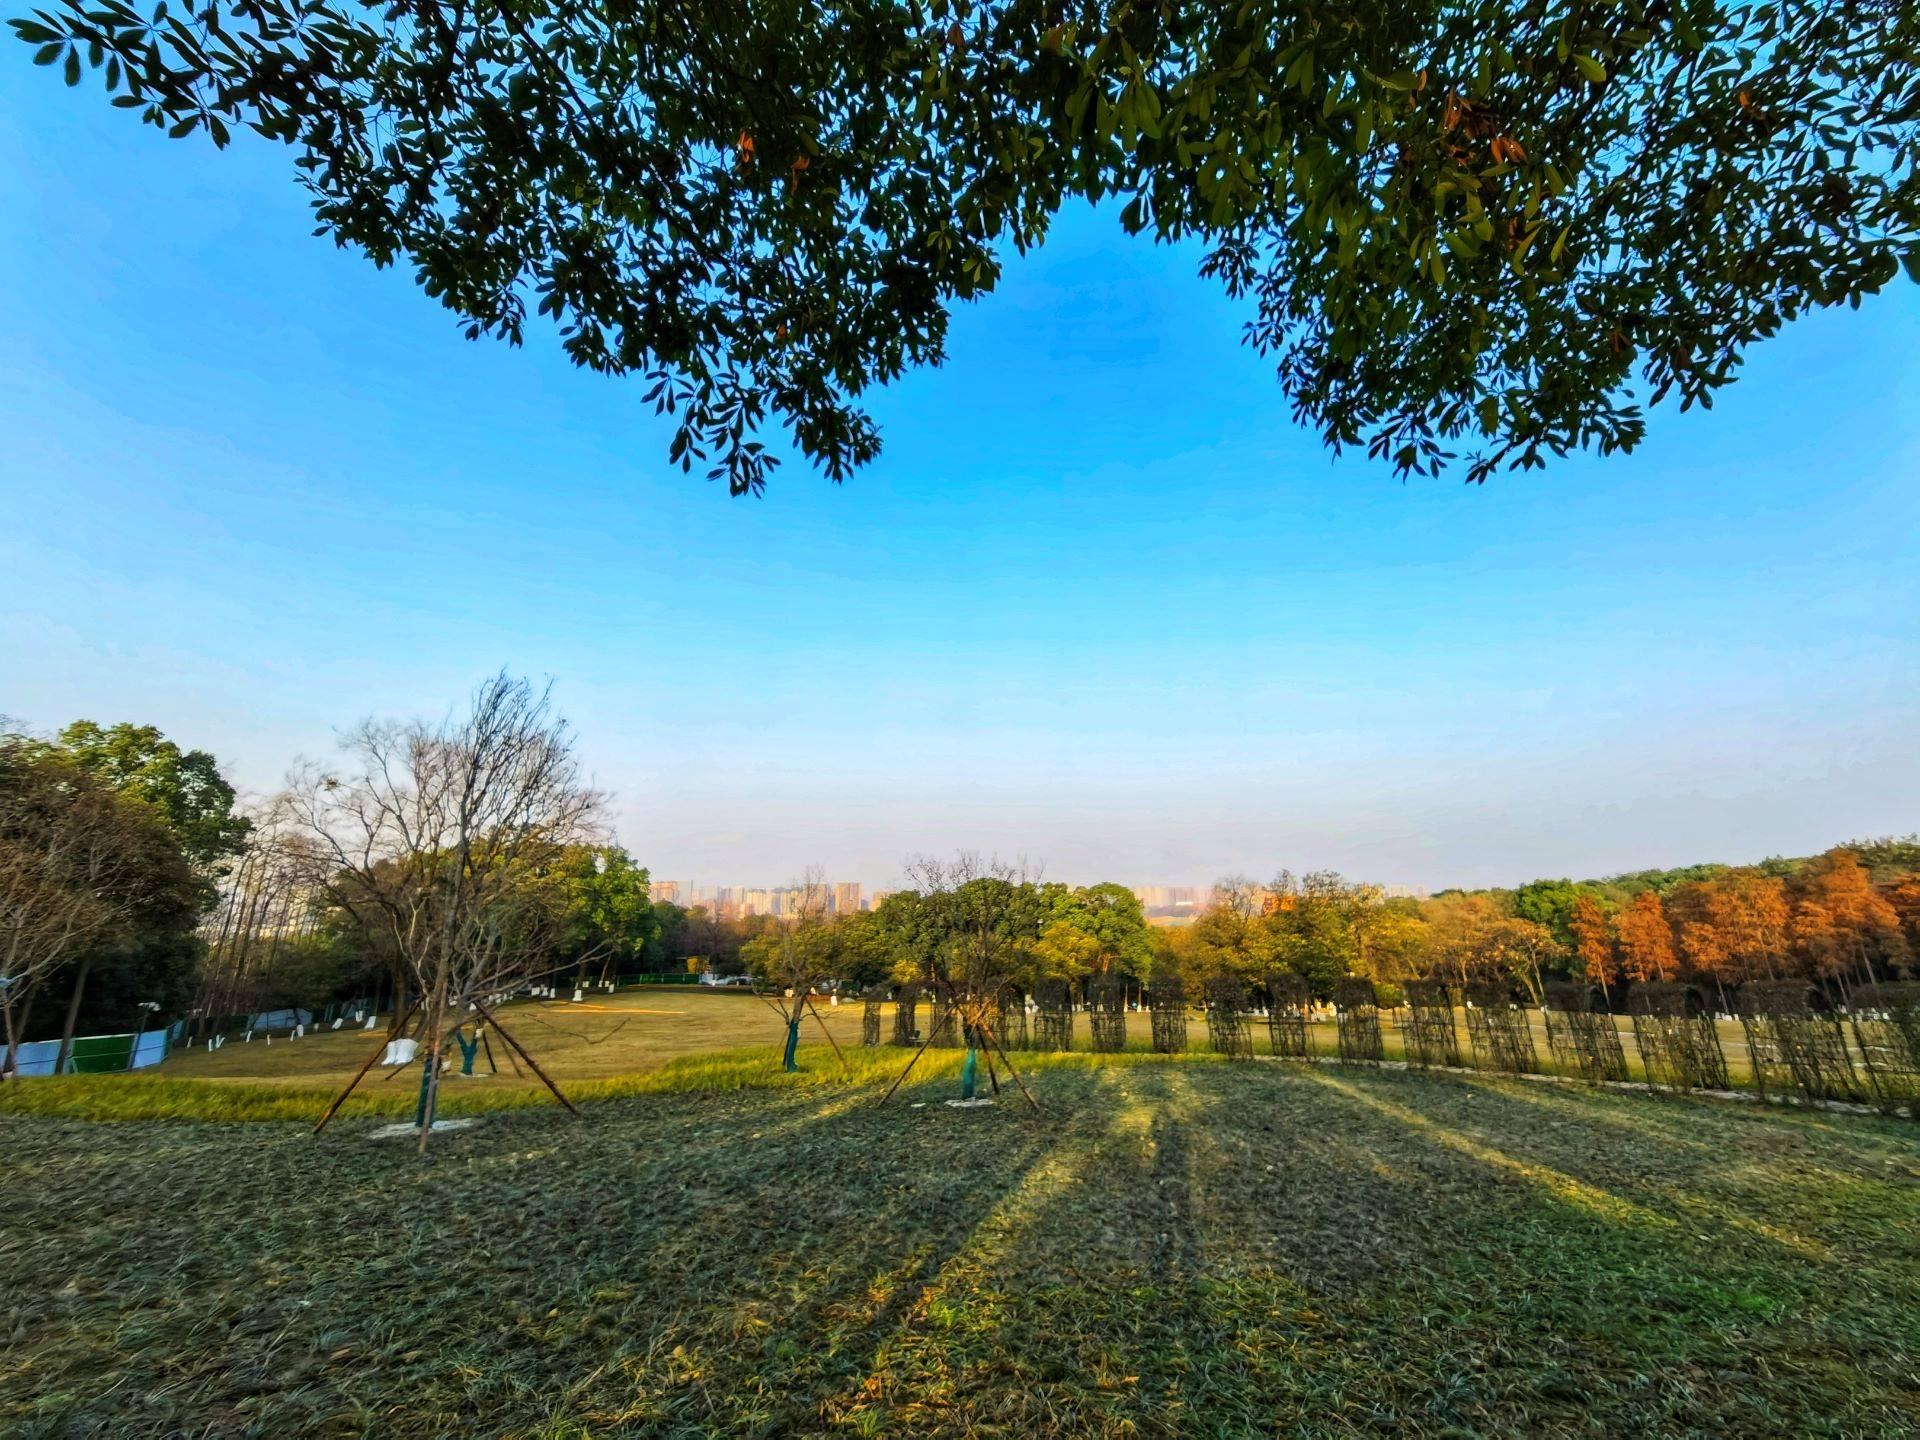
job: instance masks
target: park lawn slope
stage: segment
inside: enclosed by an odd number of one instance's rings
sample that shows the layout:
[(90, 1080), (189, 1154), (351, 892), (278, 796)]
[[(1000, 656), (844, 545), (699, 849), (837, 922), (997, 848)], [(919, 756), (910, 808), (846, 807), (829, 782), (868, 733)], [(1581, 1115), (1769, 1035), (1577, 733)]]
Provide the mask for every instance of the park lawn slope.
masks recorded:
[[(222, 1123), (270, 1121), (317, 1122), (349, 1076), (325, 1086), (314, 1081), (177, 1078), (171, 1074), (142, 1073), (38, 1077), (0, 1084), (0, 1114), (34, 1115), (108, 1122), (177, 1120)], [(588, 1106), (630, 1096), (743, 1090), (843, 1088), (886, 1085), (905, 1071), (913, 1052), (890, 1048), (835, 1051), (821, 1045), (798, 1048), (796, 1073), (782, 1070), (780, 1046), (748, 1047), (672, 1059), (640, 1073), (567, 1081), (560, 1087), (571, 1103)], [(558, 1105), (552, 1092), (532, 1080), (444, 1075), (436, 1111), (440, 1118), (466, 1117)], [(339, 1112), (340, 1118), (411, 1119), (417, 1112), (419, 1066), (409, 1064), (386, 1078), (379, 1070), (363, 1081)], [(1221, 1063), (1222, 1057), (1201, 1051), (1170, 1055), (1133, 1051), (1114, 1054), (1075, 1052), (1022, 1053), (1018, 1062), (1022, 1072), (1145, 1064)], [(929, 1049), (914, 1062), (915, 1081), (958, 1076), (963, 1062), (961, 1051)]]
[(947, 1109), (951, 1078), (909, 1087), (884, 1110), (873, 1087), (815, 1086), (625, 1096), (572, 1119), (550, 1109), (506, 1112), (437, 1139), (425, 1159), (354, 1120), (316, 1141), (291, 1126), (116, 1125), (1, 1115), (0, 1432), (19, 1436), (221, 1434), (560, 1436), (762, 1434), (1122, 1435), (1656, 1433), (1909, 1435), (1920, 1412), (1920, 1147), (1913, 1127), (1884, 1119), (1679, 1101), (1508, 1081), (1313, 1066), (1132, 1064), (1046, 1069), (1034, 1080), (1043, 1108)]

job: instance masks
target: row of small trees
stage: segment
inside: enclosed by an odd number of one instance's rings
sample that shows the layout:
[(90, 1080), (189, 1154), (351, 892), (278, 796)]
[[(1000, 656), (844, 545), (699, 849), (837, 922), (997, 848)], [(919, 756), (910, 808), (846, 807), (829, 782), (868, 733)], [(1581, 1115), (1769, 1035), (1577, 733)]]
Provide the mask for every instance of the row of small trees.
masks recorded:
[(1416, 977), (1511, 983), (1538, 1003), (1549, 979), (1587, 979), (1610, 997), (1631, 982), (1690, 979), (1722, 993), (1748, 981), (1811, 980), (1840, 990), (1906, 975), (1920, 946), (1920, 845), (1879, 844), (1887, 860), (1878, 879), (1854, 851), (1840, 847), (1806, 861), (1775, 861), (1759, 867), (1701, 867), (1692, 873), (1625, 877), (1611, 882), (1540, 881), (1511, 891), (1447, 892), (1426, 900), (1389, 897), (1379, 888), (1323, 872), (1299, 877), (1283, 872), (1264, 888), (1238, 877), (1219, 882), (1208, 907), (1192, 925), (1168, 933), (1162, 955), (1191, 975), (1234, 973), (1254, 981), (1283, 971), (1298, 974), (1322, 989), (1349, 973), (1389, 984)]
[(788, 990), (830, 979), (862, 987), (878, 983), (928, 983), (976, 939), (968, 921), (992, 895), (993, 984), (1030, 995), (1045, 980), (1120, 974), (1143, 983), (1178, 978), (1190, 994), (1221, 974), (1258, 984), (1276, 975), (1296, 974), (1322, 995), (1344, 976), (1359, 976), (1389, 985), (1420, 977), (1509, 984), (1539, 1005), (1550, 980), (1583, 978), (1612, 999), (1633, 982), (1689, 979), (1722, 994), (1747, 981), (1803, 978), (1844, 988), (1907, 974), (1920, 932), (1920, 871), (1894, 868), (1877, 882), (1851, 850), (1837, 849), (1810, 860), (1587, 884), (1548, 880), (1510, 891), (1451, 892), (1420, 901), (1325, 872), (1280, 874), (1266, 886), (1233, 876), (1215, 885), (1209, 906), (1188, 926), (1150, 927), (1133, 893), (1115, 884), (1075, 887), (1035, 880), (1023, 868), (962, 854), (955, 862), (910, 861), (909, 883), (870, 914), (828, 918), (822, 896), (788, 925), (773, 925), (742, 948), (741, 958), (758, 978)]
[[(365, 1000), (381, 1010), (412, 987), (412, 973), (403, 952), (394, 945), (383, 910), (369, 906), (351, 870), (341, 869), (283, 804), (270, 807), (203, 929), (206, 952), (193, 1009), (196, 1034), (223, 1028), (248, 1013)], [(511, 944), (544, 975), (568, 976), (575, 985), (640, 968), (661, 932), (646, 871), (616, 844), (583, 842), (563, 846), (525, 881), (538, 903), (525, 905), (512, 930)], [(379, 879), (396, 887), (410, 882), (403, 867), (389, 867)]]
[(1582, 894), (1573, 902), (1567, 922), (1581, 974), (1605, 988), (1625, 980), (1666, 980), (1685, 974), (1725, 987), (1753, 980), (1810, 979), (1847, 987), (1894, 978), (1909, 971), (1920, 932), (1920, 873), (1906, 873), (1877, 886), (1854, 852), (1835, 848), (1787, 876), (1745, 868), (1675, 886), (1664, 898), (1655, 890), (1642, 890), (1612, 914), (1596, 895)]
[(1111, 972), (1144, 977), (1153, 965), (1156, 944), (1137, 897), (1125, 886), (1109, 883), (1078, 887), (1035, 879), (1024, 866), (963, 851), (952, 859), (918, 856), (907, 860), (907, 886), (888, 895), (874, 911), (829, 918), (818, 870), (795, 882), (797, 913), (786, 922), (773, 924), (741, 947), (741, 959), (754, 977), (791, 988), (800, 977), (816, 983), (829, 978), (850, 986), (922, 981), (941, 966), (977, 973), (990, 953), (995, 979), (1029, 991), (1046, 979), (1077, 979)]

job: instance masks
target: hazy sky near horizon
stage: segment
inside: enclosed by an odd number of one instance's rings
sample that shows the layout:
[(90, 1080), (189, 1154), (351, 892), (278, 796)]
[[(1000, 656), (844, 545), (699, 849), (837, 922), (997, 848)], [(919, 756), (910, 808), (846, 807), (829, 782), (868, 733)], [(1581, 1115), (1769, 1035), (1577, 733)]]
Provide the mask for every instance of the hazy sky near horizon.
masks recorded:
[(551, 679), (629, 848), (658, 875), (710, 883), (779, 883), (816, 861), (837, 877), (892, 884), (907, 853), (970, 846), (1042, 862), (1051, 878), (1183, 884), (1292, 866), (1436, 888), (1813, 850), (1850, 836), (1920, 829), (1920, 294), (1906, 284), (1858, 311), (1812, 317), (1761, 349), (1711, 413), (1656, 412), (1643, 450), (1467, 488), (1454, 479), (1403, 484), (1360, 455), (1335, 460), (1292, 422), (1269, 365), (1239, 343), (1240, 309), (1194, 273), (1196, 253), (1127, 240), (1109, 213), (1069, 212), (1043, 252), (1010, 265), (1000, 292), (956, 317), (947, 364), (869, 397), (887, 444), (880, 462), (839, 488), (793, 463), (754, 501), (667, 467), (664, 428), (640, 401), (644, 386), (574, 372), (542, 327), (524, 350), (468, 342), (411, 280), (316, 240), (287, 152), (245, 136), (226, 155), (140, 127), (88, 83), (70, 92), (15, 42), (0, 54), (0, 713), (49, 729), (76, 717), (154, 722), (259, 792), (362, 715), (442, 714), (497, 667)]

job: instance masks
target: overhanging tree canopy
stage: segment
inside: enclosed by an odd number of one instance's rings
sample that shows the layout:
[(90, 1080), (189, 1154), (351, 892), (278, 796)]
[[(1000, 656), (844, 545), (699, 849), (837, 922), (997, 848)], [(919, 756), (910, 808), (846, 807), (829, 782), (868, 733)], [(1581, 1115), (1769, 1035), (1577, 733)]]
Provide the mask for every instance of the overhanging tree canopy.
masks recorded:
[(877, 430), (855, 401), (871, 385), (941, 358), (950, 307), (992, 289), (1002, 256), (1037, 242), (1066, 198), (1124, 195), (1126, 227), (1205, 243), (1205, 269), (1254, 306), (1246, 338), (1275, 361), (1298, 415), (1335, 447), (1363, 444), (1405, 473), (1434, 473), (1460, 459), (1470, 480), (1576, 449), (1627, 450), (1643, 435), (1645, 402), (1708, 403), (1751, 345), (1809, 307), (1855, 304), (1906, 269), (1920, 279), (1920, 12), (1907, 0), (1268, 0), (1137, 3), (652, 0), (426, 0), (368, 8), (341, 0), (243, 0), (143, 13), (125, 0), (66, 0), (13, 26), (70, 84), (97, 68), (118, 103), (176, 135), (204, 133), (223, 146), (240, 125), (295, 147), (322, 232), (386, 265), (405, 260), (474, 335), (522, 339), (529, 308), (553, 317), (575, 362), (608, 373), (642, 373), (676, 421), (672, 458), (755, 492), (775, 462), (757, 435), (772, 420), (836, 480), (878, 453)]

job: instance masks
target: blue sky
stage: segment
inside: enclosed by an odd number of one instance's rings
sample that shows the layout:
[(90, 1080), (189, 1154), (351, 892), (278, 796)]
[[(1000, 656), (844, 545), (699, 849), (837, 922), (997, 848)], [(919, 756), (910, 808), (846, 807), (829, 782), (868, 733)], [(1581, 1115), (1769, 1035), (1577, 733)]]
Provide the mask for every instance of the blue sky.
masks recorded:
[(1335, 461), (1293, 423), (1268, 367), (1239, 343), (1240, 312), (1194, 271), (1196, 255), (1125, 239), (1110, 214), (1081, 210), (952, 327), (950, 363), (870, 397), (887, 443), (882, 460), (841, 488), (789, 464), (762, 500), (740, 500), (664, 464), (665, 434), (632, 383), (575, 373), (543, 332), (524, 350), (467, 342), (411, 281), (316, 240), (286, 152), (246, 139), (224, 155), (141, 128), (89, 87), (69, 92), (14, 44), (0, 61), (0, 712), (48, 728), (77, 716), (148, 721), (214, 753), (257, 792), (364, 714), (439, 714), (498, 666), (552, 679), (629, 847), (658, 874), (710, 883), (777, 883), (816, 861), (837, 876), (889, 884), (907, 853), (966, 845), (1030, 857), (1056, 879), (1178, 883), (1325, 866), (1393, 884), (1474, 884), (1815, 849), (1847, 836), (1920, 827), (1920, 295), (1907, 286), (1860, 310), (1807, 319), (1756, 354), (1711, 414), (1660, 412), (1640, 453), (1466, 487), (1451, 479), (1404, 484), (1360, 456)]

